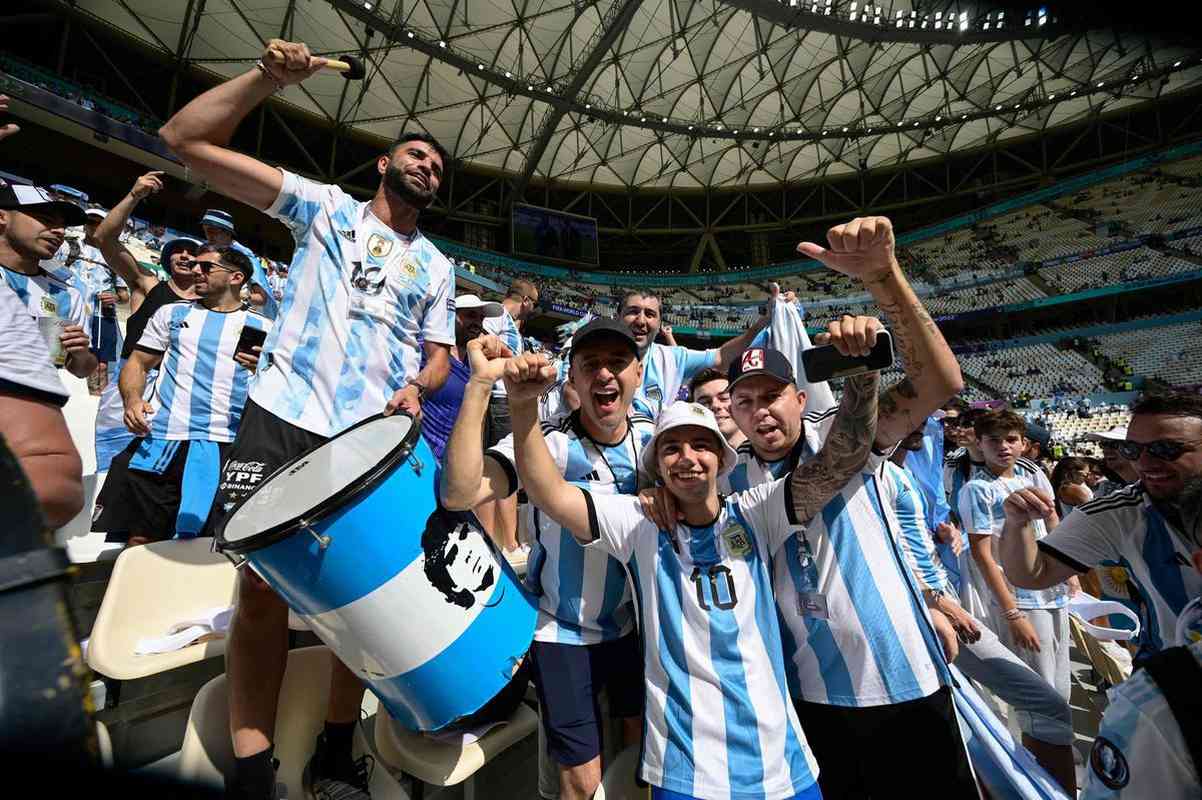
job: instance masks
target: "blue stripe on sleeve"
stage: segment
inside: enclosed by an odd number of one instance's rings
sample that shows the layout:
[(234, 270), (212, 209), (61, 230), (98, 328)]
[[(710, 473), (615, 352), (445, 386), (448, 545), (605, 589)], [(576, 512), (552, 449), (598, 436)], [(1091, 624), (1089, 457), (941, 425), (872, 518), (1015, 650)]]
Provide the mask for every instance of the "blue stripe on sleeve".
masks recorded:
[(693, 720), (689, 673), (680, 666), (687, 663), (683, 634), (683, 613), (680, 581), (681, 567), (667, 537), (660, 537), (659, 549), (660, 567), (656, 572), (659, 630), (659, 655), (661, 666), (668, 678), (667, 694), (665, 704), (666, 745), (664, 755), (663, 774), (679, 782), (679, 788), (691, 787), (683, 793), (691, 794), (695, 770), (693, 740)]

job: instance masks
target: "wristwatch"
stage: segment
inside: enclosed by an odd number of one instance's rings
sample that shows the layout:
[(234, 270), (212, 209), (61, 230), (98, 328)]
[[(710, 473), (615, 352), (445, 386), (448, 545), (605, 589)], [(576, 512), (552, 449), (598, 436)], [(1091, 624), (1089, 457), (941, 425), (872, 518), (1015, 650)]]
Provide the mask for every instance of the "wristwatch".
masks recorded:
[(424, 404), (428, 393), (428, 389), (426, 386), (416, 379), (411, 379), (407, 385), (416, 386), (418, 390), (418, 396), (419, 402)]

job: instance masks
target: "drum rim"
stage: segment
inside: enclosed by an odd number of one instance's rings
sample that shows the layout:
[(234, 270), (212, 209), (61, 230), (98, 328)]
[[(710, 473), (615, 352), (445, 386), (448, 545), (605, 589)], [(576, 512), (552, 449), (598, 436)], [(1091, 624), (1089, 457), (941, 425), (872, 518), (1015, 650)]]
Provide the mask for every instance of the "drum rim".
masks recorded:
[[(302, 521), (309, 523), (318, 522), (345, 506), (346, 502), (366, 489), (376, 485), (383, 476), (409, 457), (420, 434), (420, 422), (407, 412), (399, 410), (390, 415), (379, 413), (358, 422), (323, 442), (305, 450), (276, 469), (255, 489), (237, 502), (214, 529), (214, 547), (220, 553), (243, 554), (260, 550), (295, 534)], [(235, 542), (226, 539), (225, 532), (228, 523), (245, 504), (273, 479), (313, 453), (353, 430), (389, 416), (410, 418), (411, 426), (405, 437), (382, 458), (380, 462), (339, 491), (321, 501), (311, 508), (261, 532)]]

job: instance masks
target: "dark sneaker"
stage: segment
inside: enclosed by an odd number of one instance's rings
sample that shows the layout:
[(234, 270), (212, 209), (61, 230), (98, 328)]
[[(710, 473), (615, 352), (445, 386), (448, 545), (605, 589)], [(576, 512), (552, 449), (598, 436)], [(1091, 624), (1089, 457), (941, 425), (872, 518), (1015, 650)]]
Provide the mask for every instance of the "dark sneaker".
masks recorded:
[(369, 754), (353, 760), (348, 757), (332, 764), (327, 763), (325, 738), (322, 734), (318, 738), (315, 751), (305, 768), (302, 780), (307, 795), (315, 800), (370, 800), (369, 786), (374, 760)]

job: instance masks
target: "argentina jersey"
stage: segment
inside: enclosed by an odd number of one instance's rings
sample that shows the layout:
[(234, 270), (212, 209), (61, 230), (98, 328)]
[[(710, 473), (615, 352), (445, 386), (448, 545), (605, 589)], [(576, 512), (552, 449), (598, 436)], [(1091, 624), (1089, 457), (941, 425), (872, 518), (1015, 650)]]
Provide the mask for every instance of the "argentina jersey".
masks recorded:
[(249, 396), (255, 403), (281, 419), (322, 436), (332, 436), (367, 417), (381, 412), (395, 391), (404, 387), (419, 372), (420, 342), (454, 345), (454, 277), (451, 264), (419, 230), (410, 237), (401, 235), (377, 219), (366, 203), (357, 201), (336, 186), (319, 184), (284, 171), (280, 194), (266, 212), (288, 226), (297, 242), (276, 325), (269, 336)]
[[(500, 316), (484, 319), (482, 324), (485, 332), (496, 336), (507, 346), (513, 355), (520, 355), (525, 351), (524, 342), (516, 322), (504, 307)], [(503, 380), (498, 380), (493, 386), (491, 394), (495, 396), (504, 397), (506, 393)]]
[(652, 343), (644, 357), (642, 382), (633, 399), (632, 406), (637, 412), (656, 420), (662, 410), (676, 401), (681, 390), (693, 376), (705, 368), (715, 366), (718, 361), (718, 349), (701, 351)]
[(908, 470), (888, 460), (883, 466), (881, 485), (885, 511), (908, 564), (921, 589), (936, 590), (952, 596), (954, 591), (935, 549), (929, 530), (924, 498), (917, 486), (913, 474)]
[(135, 349), (163, 356), (151, 399), (152, 413), (149, 438), (172, 440), (204, 440), (216, 442), (233, 442), (245, 404), (251, 373), (233, 359), (243, 326), (270, 332), (270, 320), (244, 306), (232, 312), (212, 311), (197, 303), (172, 303), (159, 308), (149, 320)]
[[(998, 477), (986, 468), (976, 470), (960, 491), (958, 501), (963, 527), (966, 534), (1000, 537), (1005, 523), (1004, 503), (1009, 494), (1024, 488), (1037, 488), (1052, 498), (1055, 494), (1043, 470), (1031, 460), (1021, 457), (1015, 460), (1012, 477)], [(1069, 604), (1068, 586), (1062, 583), (1044, 590), (1034, 590), (1015, 587), (1007, 583), (1019, 609), (1044, 609), (1063, 608)], [(974, 562), (968, 565), (977, 593), (983, 598), (990, 598), (996, 606), (996, 600), (985, 584), (983, 577)], [(1036, 540), (1042, 540), (1048, 533), (1044, 520), (1035, 520), (1030, 524)], [(992, 539), (991, 544), (995, 558), (1000, 565), (996, 539)]]
[(603, 551), (629, 566), (639, 614), (646, 684), (641, 779), (652, 785), (688, 797), (716, 800), (747, 797), (780, 800), (796, 796), (815, 783), (818, 771), (788, 693), (779, 623), (775, 611), (769, 565), (774, 551), (797, 530), (787, 514), (785, 481), (777, 481), (725, 499), (713, 524), (697, 527), (680, 524), (671, 533), (660, 531), (644, 517), (637, 498), (585, 495), (595, 512), (594, 542), (585, 549)]
[(27, 275), (4, 267), (3, 272), (6, 281), (33, 319), (56, 316), (69, 324), (81, 326), (87, 333), (90, 319), (82, 292), (62, 278), (42, 270), (33, 275)]
[[(526, 527), (533, 539), (527, 567), (526, 585), (539, 597), (539, 617), (534, 637), (536, 641), (580, 645), (593, 644), (618, 638), (632, 631), (633, 620), (624, 566), (604, 553), (583, 548), (571, 533), (532, 505), (527, 512)], [(542, 425), (547, 446), (564, 479), (595, 494), (633, 494), (651, 484), (651, 478), (639, 468), (639, 459), (655, 431), (653, 421), (638, 415), (630, 416), (627, 436), (612, 446), (594, 442), (583, 429), (577, 411), (559, 423)], [(509, 476), (512, 491), (520, 490), (512, 433), (485, 453), (499, 462)]]
[(1187, 535), (1163, 514), (1138, 483), (1081, 506), (1037, 544), (1041, 551), (1079, 572), (1084, 572), (1104, 562), (1116, 563), (1123, 568), (1143, 601), (1140, 610), (1142, 628), (1138, 660), (1172, 645), (1180, 614), (1192, 599), (1202, 594), (1202, 577), (1191, 563), (1193, 548)]
[[(886, 456), (874, 452), (861, 474), (851, 479), (808, 524), (803, 535), (788, 538), (773, 560), (773, 581), (780, 618), (789, 686), (795, 700), (854, 707), (893, 704), (928, 696), (938, 690), (949, 676), (917, 585), (887, 522), (876, 475)], [(836, 416), (837, 407), (804, 416), (802, 434), (790, 457), (774, 464), (759, 461), (749, 444), (739, 448), (737, 465), (729, 477), (730, 488), (738, 492), (770, 481), (817, 454)]]

